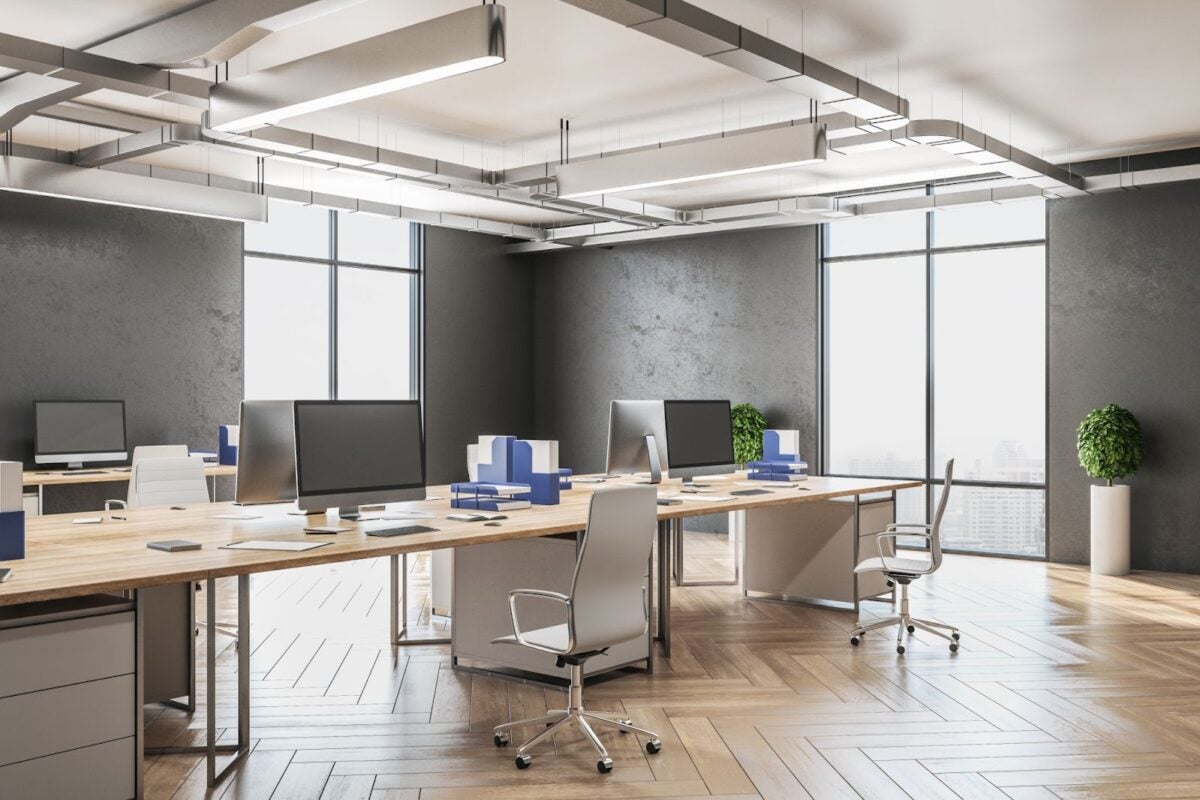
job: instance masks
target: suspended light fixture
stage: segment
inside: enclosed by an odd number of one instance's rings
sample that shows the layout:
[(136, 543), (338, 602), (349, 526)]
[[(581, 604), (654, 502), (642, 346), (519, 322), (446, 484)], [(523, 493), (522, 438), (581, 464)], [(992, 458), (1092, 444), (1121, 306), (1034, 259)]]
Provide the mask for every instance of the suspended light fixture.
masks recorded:
[(499, 64), (505, 60), (505, 7), (493, 4), (473, 7), (221, 83), (211, 87), (207, 126), (215, 131), (241, 133), (290, 118), (370, 98)]
[(609, 157), (593, 158), (560, 165), (556, 173), (559, 198), (567, 199), (617, 193), (783, 169), (825, 161), (827, 148), (824, 123), (808, 123), (768, 129), (623, 153)]

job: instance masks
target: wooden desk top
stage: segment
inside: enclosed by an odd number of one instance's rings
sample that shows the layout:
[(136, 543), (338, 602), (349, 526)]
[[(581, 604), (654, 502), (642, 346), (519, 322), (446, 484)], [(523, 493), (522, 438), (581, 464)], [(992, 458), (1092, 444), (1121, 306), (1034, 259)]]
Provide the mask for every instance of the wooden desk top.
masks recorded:
[[(26, 559), (3, 563), (15, 570), (12, 579), (0, 585), (0, 606), (74, 596), (306, 566), (579, 531), (585, 527), (589, 499), (593, 488), (629, 483), (627, 478), (600, 484), (580, 484), (562, 494), (561, 504), (514, 511), (497, 527), (445, 519), (450, 510), (448, 486), (429, 487), (429, 496), (442, 498), (401, 505), (405, 509), (432, 511), (434, 519), (378, 520), (360, 524), (340, 521), (352, 531), (331, 535), (303, 534), (306, 518), (287, 514), (290, 504), (241, 508), (228, 503), (193, 505), (179, 512), (162, 507), (115, 511), (127, 521), (115, 520), (106, 512), (102, 524), (74, 525), (75, 514), (33, 517), (26, 522)], [(657, 507), (660, 520), (920, 487), (920, 482), (837, 478), (809, 478), (802, 491), (793, 484), (780, 488), (764, 485), (771, 493), (715, 502), (690, 501), (678, 505)], [(222, 545), (250, 539), (332, 542), (327, 546), (304, 552), (255, 551), (218, 549)], [(388, 538), (365, 536), (366, 529), (422, 524), (437, 528), (437, 532)], [(200, 542), (202, 550), (169, 553), (147, 549), (146, 542), (178, 538)], [(214, 514), (242, 512), (263, 515), (255, 520), (211, 519)], [(672, 494), (678, 491), (679, 481), (663, 481), (659, 493)], [(728, 481), (715, 484), (718, 494), (741, 488)], [(336, 518), (313, 524), (333, 524)]]
[[(40, 470), (24, 471), (22, 481), (24, 486), (81, 484), (128, 481), (130, 477), (130, 468), (96, 468), (97, 474), (81, 474), (77, 472), (57, 470)], [(206, 464), (205, 470), (207, 477), (236, 475), (238, 467), (230, 465)], [(93, 472), (89, 468), (83, 472)]]

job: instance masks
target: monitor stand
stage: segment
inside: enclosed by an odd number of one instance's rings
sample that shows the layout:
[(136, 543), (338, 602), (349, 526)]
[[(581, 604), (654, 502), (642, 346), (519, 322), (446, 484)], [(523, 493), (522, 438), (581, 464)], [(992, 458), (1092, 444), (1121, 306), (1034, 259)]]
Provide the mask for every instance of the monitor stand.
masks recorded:
[(642, 482), (638, 483), (659, 484), (662, 482), (662, 470), (658, 450), (656, 444), (656, 437), (652, 434), (648, 434), (644, 437), (647, 450), (650, 476), (648, 481)]
[(358, 506), (347, 508), (339, 508), (338, 517), (343, 520), (352, 521), (359, 521), (362, 517), (362, 509)]

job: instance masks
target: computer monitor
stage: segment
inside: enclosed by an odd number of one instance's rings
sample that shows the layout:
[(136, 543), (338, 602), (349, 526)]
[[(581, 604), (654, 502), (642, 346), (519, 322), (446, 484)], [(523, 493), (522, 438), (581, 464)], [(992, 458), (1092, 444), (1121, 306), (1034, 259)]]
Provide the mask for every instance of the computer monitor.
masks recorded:
[(297, 481), (297, 499), (300, 510), (310, 513), (321, 513), (329, 507), (339, 507), (342, 517), (355, 518), (359, 505), (425, 499), (425, 466), (421, 408), (419, 401), (298, 401), (294, 403), (295, 458)]
[(610, 412), (606, 470), (608, 475), (630, 474), (643, 471), (650, 472), (650, 483), (656, 484), (661, 482), (662, 467), (667, 461), (666, 432), (662, 401), (652, 400), (612, 400)]
[(730, 401), (668, 400), (663, 403), (666, 426), (667, 448), (669, 470), (671, 478), (682, 478), (687, 482), (697, 476), (731, 473), (736, 469), (733, 444)]
[(34, 401), (35, 429), (35, 462), (39, 464), (66, 463), (69, 469), (80, 469), (85, 462), (123, 461), (128, 458), (126, 435), (124, 400), (107, 401)]
[(235, 503), (241, 505), (277, 503), (294, 501), (296, 497), (294, 414), (292, 401), (243, 401), (240, 410), (237, 469), (235, 488)]

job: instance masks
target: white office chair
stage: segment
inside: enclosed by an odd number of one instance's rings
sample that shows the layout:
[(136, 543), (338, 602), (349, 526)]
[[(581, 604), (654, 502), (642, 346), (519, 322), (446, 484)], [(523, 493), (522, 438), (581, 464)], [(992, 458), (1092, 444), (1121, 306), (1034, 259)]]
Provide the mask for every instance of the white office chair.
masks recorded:
[[(526, 769), (532, 761), (530, 750), (573, 722), (599, 752), (598, 772), (610, 772), (614, 764), (592, 727), (592, 723), (647, 737), (646, 752), (657, 753), (663, 745), (657, 734), (634, 726), (621, 716), (585, 711), (582, 700), (583, 665), (589, 658), (606, 653), (609, 648), (645, 635), (649, 622), (645, 577), (656, 526), (656, 486), (630, 486), (597, 490), (591, 498), (588, 519), (569, 594), (521, 588), (508, 593), (514, 634), (496, 639), (493, 643), (510, 643), (557, 655), (557, 666), (571, 666), (567, 709), (553, 711), (542, 717), (503, 724), (494, 728), (495, 746), (507, 746), (511, 728), (544, 724), (546, 728), (519, 747), (515, 758), (517, 768)], [(518, 620), (517, 601), (521, 597), (538, 598), (563, 604), (566, 622), (523, 632)]]
[(137, 482), (132, 479), (132, 472), (137, 469), (138, 465), (145, 460), (161, 458), (185, 458), (189, 456), (188, 445), (146, 445), (134, 447), (131, 463), (131, 479), (128, 486), (126, 506), (133, 508), (145, 504), (139, 501), (137, 490)]
[(205, 464), (202, 456), (186, 456), (182, 457), (158, 457), (145, 459), (135, 463), (130, 476), (129, 501), (130, 507), (140, 507), (211, 502), (205, 470)]
[[(866, 631), (897, 625), (897, 653), (904, 654), (903, 635), (905, 631), (911, 634), (918, 628), (950, 641), (949, 649), (953, 652), (958, 650), (959, 631), (952, 625), (910, 617), (908, 587), (912, 581), (938, 570), (943, 559), (940, 541), (940, 528), (950, 492), (953, 478), (954, 458), (946, 462), (944, 488), (932, 524), (893, 523), (875, 536), (879, 554), (864, 560), (856, 566), (855, 573), (882, 572), (899, 587), (898, 611), (897, 615), (860, 626), (851, 635), (850, 643), (857, 647)], [(914, 536), (926, 538), (929, 542), (930, 559), (901, 557), (884, 553), (883, 543), (885, 539), (895, 539), (901, 536)]]

